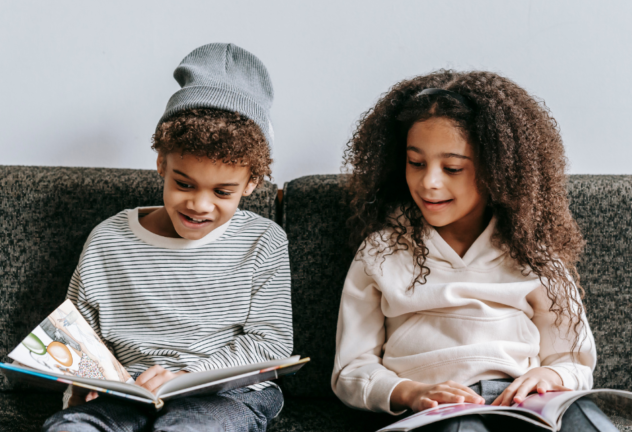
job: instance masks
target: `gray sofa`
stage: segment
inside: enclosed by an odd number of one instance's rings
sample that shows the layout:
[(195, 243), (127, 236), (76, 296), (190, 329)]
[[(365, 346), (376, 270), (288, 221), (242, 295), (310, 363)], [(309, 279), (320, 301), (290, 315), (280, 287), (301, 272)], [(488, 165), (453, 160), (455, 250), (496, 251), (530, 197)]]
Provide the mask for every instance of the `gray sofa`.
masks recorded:
[[(0, 166), (0, 361), (7, 361), (7, 353), (62, 301), (86, 237), (95, 225), (123, 209), (161, 203), (161, 181), (154, 171), (107, 169)], [(394, 420), (390, 416), (348, 409), (334, 397), (329, 384), (334, 355), (335, 331), (340, 292), (353, 252), (347, 245), (345, 196), (340, 183), (342, 176), (323, 175), (300, 178), (285, 184), (282, 206), (278, 206), (276, 186), (268, 183), (242, 202), (241, 207), (278, 221), (286, 231), (290, 242), (295, 342), (295, 352), (313, 359), (298, 375), (284, 378), (282, 384), (286, 398), (284, 410), (270, 427), (270, 431), (373, 431)], [(569, 187), (572, 210), (587, 240), (586, 254), (579, 267), (586, 294), (585, 302), (590, 323), (597, 342), (599, 363), (594, 374), (595, 386), (632, 390), (632, 176), (571, 176)], [(0, 374), (0, 432), (37, 431), (45, 419), (61, 407), (61, 395), (13, 385)], [(621, 430), (632, 430), (632, 423), (624, 418), (631, 405), (603, 406)]]

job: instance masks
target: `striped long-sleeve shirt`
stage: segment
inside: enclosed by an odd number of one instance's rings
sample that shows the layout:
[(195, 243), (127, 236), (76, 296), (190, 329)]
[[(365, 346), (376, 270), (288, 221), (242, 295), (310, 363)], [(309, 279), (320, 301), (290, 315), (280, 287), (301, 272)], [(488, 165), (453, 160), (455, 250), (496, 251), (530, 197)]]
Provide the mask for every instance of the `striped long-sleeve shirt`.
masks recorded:
[(98, 225), (89, 236), (70, 284), (68, 296), (130, 374), (142, 372), (156, 363), (171, 371), (185, 370), (193, 372), (258, 362), (287, 357), (292, 351), (292, 334), (289, 261), (286, 235), (278, 225), (251, 212), (238, 210), (230, 221), (214, 230), (202, 239), (194, 241), (157, 236), (139, 224), (139, 209), (123, 211)]

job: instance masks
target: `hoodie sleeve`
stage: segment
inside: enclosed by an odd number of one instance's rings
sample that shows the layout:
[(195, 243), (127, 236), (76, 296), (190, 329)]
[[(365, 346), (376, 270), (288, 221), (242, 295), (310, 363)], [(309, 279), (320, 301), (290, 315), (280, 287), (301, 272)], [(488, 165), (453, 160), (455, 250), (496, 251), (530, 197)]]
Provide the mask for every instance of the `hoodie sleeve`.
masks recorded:
[(366, 274), (363, 260), (355, 258), (346, 277), (341, 300), (337, 329), (335, 362), (332, 377), (332, 390), (347, 406), (372, 411), (385, 412), (396, 415), (403, 413), (390, 411), (390, 397), (393, 390), (400, 382), (407, 381), (382, 365), (382, 348), (385, 343), (385, 319), (381, 307), (381, 293), (372, 277)]
[[(540, 334), (540, 363), (542, 367), (546, 367), (556, 372), (562, 379), (564, 386), (574, 390), (590, 390), (593, 385), (593, 373), (596, 363), (596, 351), (594, 339), (585, 314), (582, 312), (581, 319), (583, 324), (577, 346), (573, 353), (573, 343), (575, 339), (575, 333), (569, 327), (567, 318), (563, 319), (559, 326), (555, 326), (556, 316), (550, 309), (551, 302), (547, 297), (545, 288), (541, 286), (530, 294), (529, 299), (534, 311), (532, 321), (538, 329)], [(574, 294), (579, 298), (579, 292)]]

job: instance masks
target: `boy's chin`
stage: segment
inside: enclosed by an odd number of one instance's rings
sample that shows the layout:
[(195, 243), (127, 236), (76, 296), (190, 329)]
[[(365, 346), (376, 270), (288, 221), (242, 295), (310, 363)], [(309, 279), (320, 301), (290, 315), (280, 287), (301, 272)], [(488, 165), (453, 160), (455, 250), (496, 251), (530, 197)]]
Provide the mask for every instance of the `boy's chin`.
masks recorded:
[(213, 226), (209, 228), (205, 227), (204, 229), (201, 228), (198, 230), (185, 229), (181, 227), (176, 228), (176, 231), (179, 236), (184, 239), (193, 241), (196, 240), (200, 240), (213, 231), (217, 227)]

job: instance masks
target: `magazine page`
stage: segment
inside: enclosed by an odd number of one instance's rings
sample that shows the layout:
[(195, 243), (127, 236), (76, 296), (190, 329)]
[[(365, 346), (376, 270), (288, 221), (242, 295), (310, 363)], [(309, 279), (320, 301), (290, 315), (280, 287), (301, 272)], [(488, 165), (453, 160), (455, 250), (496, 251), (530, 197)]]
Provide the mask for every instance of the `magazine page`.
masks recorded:
[(620, 390), (600, 389), (593, 389), (595, 390), (579, 391), (551, 392), (544, 394), (534, 394), (525, 399), (523, 402), (513, 406), (529, 410), (540, 415), (544, 418), (551, 424), (556, 426), (556, 430), (561, 429), (561, 420), (565, 412), (571, 404), (582, 397), (593, 394), (606, 393), (632, 399), (632, 393)]
[(297, 355), (288, 358), (253, 364), (221, 369), (185, 374), (179, 376), (167, 382), (160, 387), (156, 393), (158, 397), (199, 386), (208, 383), (213, 382), (259, 370), (272, 367), (295, 363), (301, 358)]
[(407, 431), (439, 421), (459, 416), (475, 414), (498, 414), (517, 418), (549, 430), (553, 430), (553, 424), (548, 424), (544, 419), (528, 410), (524, 409), (516, 409), (515, 406), (511, 407), (503, 407), (486, 405), (468, 404), (442, 404), (435, 407), (417, 413), (396, 422), (379, 430), (378, 432), (397, 431)]
[(9, 354), (10, 358), (24, 365), (40, 371), (78, 377), (123, 382), (133, 382), (129, 374), (116, 359), (81, 315), (70, 300), (67, 300), (45, 319)]

